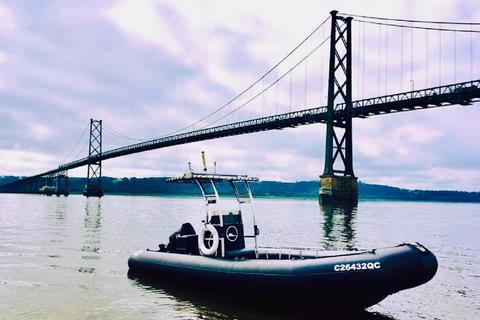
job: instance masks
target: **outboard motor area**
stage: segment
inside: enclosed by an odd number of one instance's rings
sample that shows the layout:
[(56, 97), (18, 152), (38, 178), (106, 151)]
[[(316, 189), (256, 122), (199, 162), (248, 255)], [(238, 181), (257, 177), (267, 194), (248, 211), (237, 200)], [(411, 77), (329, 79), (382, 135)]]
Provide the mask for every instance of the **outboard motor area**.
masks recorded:
[(170, 235), (168, 243), (166, 247), (164, 244), (159, 245), (160, 250), (158, 251), (165, 252), (187, 254), (199, 255), (198, 236), (195, 231), (193, 227), (190, 223), (184, 223), (180, 229)]

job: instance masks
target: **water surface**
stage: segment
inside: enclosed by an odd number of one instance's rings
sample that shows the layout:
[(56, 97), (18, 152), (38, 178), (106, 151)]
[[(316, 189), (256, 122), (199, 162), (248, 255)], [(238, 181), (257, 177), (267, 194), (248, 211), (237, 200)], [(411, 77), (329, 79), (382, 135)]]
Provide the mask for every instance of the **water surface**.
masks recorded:
[[(202, 198), (181, 198), (106, 196), (100, 199), (80, 196), (58, 197), (0, 194), (0, 319), (272, 319), (332, 319), (349, 318), (372, 319), (476, 319), (480, 313), (480, 255), (478, 229), (480, 222), (480, 204), (368, 201), (360, 202), (357, 208), (320, 208), (316, 201), (258, 199), (255, 203), (260, 231), (259, 245), (287, 245), (320, 246), (331, 249), (360, 249), (395, 245), (404, 242), (418, 241), (433, 251), (439, 260), (439, 270), (433, 280), (422, 286), (397, 293), (360, 314), (346, 315), (334, 311), (327, 313), (312, 306), (297, 304), (267, 308), (253, 301), (232, 302), (223, 300), (221, 293), (212, 296), (186, 288), (168, 287), (127, 277), (129, 255), (138, 249), (153, 248), (168, 241), (168, 236), (185, 222), (190, 220), (198, 231), (204, 208)], [(251, 220), (244, 216), (245, 228), (251, 228)]]

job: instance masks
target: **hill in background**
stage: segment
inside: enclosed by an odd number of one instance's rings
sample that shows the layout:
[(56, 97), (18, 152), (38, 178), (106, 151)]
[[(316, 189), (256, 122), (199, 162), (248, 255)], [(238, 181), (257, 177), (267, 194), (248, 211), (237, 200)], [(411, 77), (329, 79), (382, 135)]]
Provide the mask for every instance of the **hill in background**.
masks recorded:
[[(165, 177), (147, 178), (124, 178), (120, 179), (107, 177), (103, 177), (104, 194), (147, 195), (170, 196), (200, 196), (198, 186), (194, 184), (172, 183), (167, 183)], [(448, 191), (414, 190), (403, 189), (394, 187), (364, 183), (359, 181), (358, 186), (359, 199), (386, 200), (429, 201), (472, 202), (480, 202), (480, 192)], [(285, 182), (267, 181), (251, 183), (252, 191), (255, 197), (301, 198), (310, 199), (318, 199), (319, 181), (304, 181), (289, 183)], [(82, 194), (86, 182), (86, 178), (79, 178), (69, 177), (70, 192), (73, 194)], [(0, 185), (2, 185), (19, 179), (19, 177), (6, 176), (8, 177), (0, 177)], [(224, 193), (223, 189), (220, 183), (219, 190), (220, 193)]]

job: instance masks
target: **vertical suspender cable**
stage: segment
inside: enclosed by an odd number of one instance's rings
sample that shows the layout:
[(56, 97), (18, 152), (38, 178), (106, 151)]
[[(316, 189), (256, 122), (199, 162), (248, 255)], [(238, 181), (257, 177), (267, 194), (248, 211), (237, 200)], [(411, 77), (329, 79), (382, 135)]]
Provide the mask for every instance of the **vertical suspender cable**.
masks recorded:
[[(357, 30), (357, 51), (356, 49), (357, 57), (357, 81), (356, 79), (357, 84), (357, 88), (356, 97), (359, 97), (360, 93), (360, 29), (358, 28), (353, 29), (356, 30)], [(354, 19), (353, 21), (355, 21)]]
[(252, 88), (250, 88), (250, 117), (253, 118), (253, 105), (254, 103), (252, 99), (253, 95)]
[[(305, 68), (304, 72), (305, 72), (304, 78), (305, 76), (304, 89), (305, 93), (304, 100), (304, 107), (306, 110), (307, 106), (307, 65), (308, 59), (309, 58), (305, 59)], [(306, 46), (305, 48), (308, 53)]]
[(378, 32), (378, 57), (377, 62), (378, 60), (377, 71), (377, 96), (380, 96), (380, 69), (381, 45), (380, 46), (381, 39), (380, 41), (381, 35), (381, 25), (379, 25)]
[(276, 76), (275, 93), (275, 114), (279, 113), (278, 112), (278, 85), (279, 87), (278, 80), (278, 68), (276, 68)]
[[(240, 108), (240, 116), (242, 121), (245, 121), (246, 117), (245, 116), (245, 110), (246, 112), (245, 108)], [(244, 103), (244, 102), (246, 98), (243, 94), (242, 97), (240, 100), (240, 106), (245, 104)]]
[(471, 53), (470, 61), (471, 67), (470, 65), (471, 73), (470, 79), (473, 79), (473, 39), (472, 24), (470, 24), (471, 29), (470, 36), (470, 55)]
[(401, 73), (400, 86), (401, 84), (400, 92), (403, 92), (403, 54), (404, 36), (404, 28), (402, 25), (401, 30)]
[(442, 59), (441, 40), (441, 28), (442, 24), (440, 21), (439, 26), (439, 87), (440, 87), (442, 82), (441, 79), (442, 74), (441, 69)]
[(386, 31), (385, 56), (385, 94), (386, 96), (388, 93), (388, 83), (387, 78), (388, 74), (387, 70), (388, 64), (388, 37), (389, 27), (387, 24), (386, 29)]
[(454, 83), (456, 83), (456, 33), (454, 30)]
[(293, 111), (292, 110), (292, 78), (293, 70), (291, 70), (290, 73), (290, 80), (289, 89), (290, 93), (289, 106), (289, 112)]
[(366, 24), (364, 22), (363, 27), (363, 49), (362, 58), (363, 62), (362, 71), (362, 99), (364, 99), (365, 83), (365, 46), (366, 48), (365, 41), (365, 26)]
[(429, 48), (428, 43), (429, 38), (428, 35), (429, 31), (427, 29), (426, 31), (426, 54), (425, 58), (426, 62), (425, 83), (425, 87), (428, 88), (428, 46)]
[[(321, 88), (320, 93), (320, 105), (324, 105), (326, 104), (324, 100), (325, 94), (325, 78), (326, 78), (324, 65), (325, 57), (325, 51), (326, 50), (322, 49), (320, 58), (321, 62), (320, 69), (321, 67), (320, 76), (321, 83), (320, 84)], [(322, 31), (322, 39), (325, 40), (325, 26), (323, 26)]]
[[(262, 95), (262, 108), (261, 112), (262, 116), (266, 116), (266, 93), (265, 93), (263, 94)], [(266, 79), (262, 79), (262, 91), (264, 91), (265, 87), (265, 85), (264, 80)]]
[(413, 71), (413, 47), (414, 43), (413, 39), (414, 35), (413, 20), (411, 23), (411, 35), (410, 52), (411, 63), (410, 70), (410, 79), (412, 83), (412, 91), (414, 90), (414, 86)]

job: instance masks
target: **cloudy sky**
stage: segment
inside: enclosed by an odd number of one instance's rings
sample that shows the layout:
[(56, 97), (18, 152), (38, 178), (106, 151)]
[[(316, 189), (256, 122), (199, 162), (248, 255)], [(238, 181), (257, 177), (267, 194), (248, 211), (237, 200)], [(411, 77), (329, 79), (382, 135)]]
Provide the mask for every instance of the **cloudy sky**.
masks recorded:
[[(352, 14), (416, 20), (480, 22), (480, 2), (472, 0), (442, 1), (236, 1), (164, 1), (160, 0), (92, 1), (4, 1), (0, 0), (0, 175), (33, 175), (55, 168), (63, 162), (86, 156), (84, 145), (88, 132), (84, 134), (91, 118), (104, 122), (104, 150), (139, 141), (122, 139), (118, 136), (140, 139), (158, 137), (187, 127), (218, 109), (247, 88), (274, 66), (328, 17), (331, 10)], [(480, 103), (469, 106), (455, 106), (354, 120), (354, 170), (360, 181), (414, 189), (431, 189), (480, 191)], [(480, 78), (480, 37), (476, 34), (425, 32), (408, 29), (363, 24), (354, 20), (354, 100), (363, 98)], [(318, 124), (303, 127), (220, 139), (157, 150), (105, 161), (102, 175), (116, 177), (172, 176), (182, 174), (190, 161), (197, 170), (201, 169), (200, 151), (205, 150), (210, 168), (215, 160), (218, 170), (259, 176), (263, 180), (299, 181), (316, 180), (323, 171), (325, 126)], [(234, 121), (323, 105), (325, 101), (326, 51), (320, 51), (270, 91), (269, 96), (248, 105), (221, 121)], [(197, 129), (232, 111), (237, 106), (232, 104), (219, 113), (192, 127)], [(296, 61), (293, 56), (269, 76), (276, 79)], [(236, 104), (241, 105), (260, 89), (252, 88)], [(70, 176), (86, 176), (86, 167), (69, 171)], [(317, 43), (323, 39), (329, 29), (321, 28), (315, 35)], [(311, 43), (297, 55), (307, 54), (315, 44)], [(466, 25), (467, 30), (479, 28)], [(448, 26), (435, 24), (435, 28)]]

